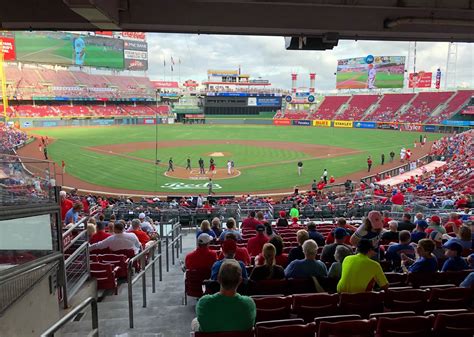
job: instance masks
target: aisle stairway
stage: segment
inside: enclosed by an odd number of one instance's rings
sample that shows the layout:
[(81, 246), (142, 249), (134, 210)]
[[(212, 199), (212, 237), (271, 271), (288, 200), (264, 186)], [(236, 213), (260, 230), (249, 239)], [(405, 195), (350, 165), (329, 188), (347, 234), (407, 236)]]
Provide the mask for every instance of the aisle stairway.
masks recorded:
[[(134, 285), (133, 301), (134, 303), (135, 329), (129, 329), (129, 320), (127, 284), (125, 283), (120, 286), (118, 295), (110, 295), (98, 304), (100, 337), (176, 337), (189, 336), (191, 322), (195, 315), (194, 311), (196, 301), (188, 297), (188, 306), (182, 304), (184, 289), (183, 273), (178, 261), (174, 266), (170, 263), (170, 270), (166, 273), (165, 264), (165, 259), (163, 259), (163, 282), (158, 282), (158, 265), (156, 271), (156, 293), (152, 293), (151, 284), (151, 270), (147, 275), (147, 295), (148, 303), (147, 308), (142, 308), (142, 293), (141, 280)], [(85, 315), (78, 322), (74, 321), (66, 325), (60, 337), (85, 337), (90, 330), (91, 324), (90, 312), (88, 309)], [(183, 237), (183, 255), (179, 256), (183, 260), (185, 255), (195, 247), (195, 235), (192, 231)]]

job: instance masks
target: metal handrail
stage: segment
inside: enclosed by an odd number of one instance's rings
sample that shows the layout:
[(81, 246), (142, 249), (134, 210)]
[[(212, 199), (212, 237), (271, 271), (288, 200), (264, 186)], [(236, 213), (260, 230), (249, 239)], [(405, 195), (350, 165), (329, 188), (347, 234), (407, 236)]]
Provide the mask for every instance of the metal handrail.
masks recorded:
[[(172, 264), (175, 265), (175, 247), (176, 249), (176, 258), (179, 258), (179, 252), (183, 253), (182, 252), (182, 240), (181, 225), (178, 221), (176, 224), (174, 224), (170, 231), (169, 231), (165, 237), (166, 247), (166, 271), (169, 272), (169, 248), (171, 248), (172, 256)], [(177, 229), (179, 229), (179, 234), (175, 235), (176, 228)], [(177, 241), (179, 245), (174, 246)], [(169, 241), (170, 237), (170, 233), (171, 235), (171, 242)]]
[(65, 261), (65, 266), (68, 266), (71, 262), (72, 261), (79, 256), (86, 247), (87, 249), (89, 245), (90, 244), (86, 241), (71, 254)]
[(82, 238), (83, 235), (86, 234), (86, 242), (87, 240), (87, 230), (85, 229), (82, 231), (71, 240), (67, 245), (63, 247), (63, 251), (67, 251), (72, 245)]
[(80, 225), (84, 223), (88, 218), (89, 217), (83, 217), (76, 223), (71, 227), (66, 230), (62, 235), (63, 235), (63, 238), (70, 234), (74, 230)]
[(92, 331), (87, 336), (98, 337), (99, 335), (99, 323), (98, 314), (97, 301), (94, 297), (89, 297), (73, 309), (66, 315), (63, 317), (44, 332), (42, 333), (40, 337), (54, 337), (55, 333), (59, 330), (65, 325), (76, 317), (76, 315), (86, 307), (90, 305), (91, 306), (92, 320)]
[[(129, 319), (129, 324), (130, 328), (134, 328), (133, 294), (133, 286), (138, 280), (142, 279), (142, 293), (143, 307), (145, 308), (147, 305), (146, 282), (146, 271), (151, 268), (152, 274), (152, 292), (155, 293), (156, 289), (155, 263), (159, 260), (159, 280), (162, 281), (162, 249), (161, 240), (154, 243), (128, 261), (128, 270), (127, 274), (128, 290)], [(136, 261), (140, 261), (141, 271), (132, 278), (133, 270), (133, 266)], [(146, 257), (150, 252), (148, 263), (146, 263)], [(156, 248), (158, 248), (158, 254), (155, 255)]]

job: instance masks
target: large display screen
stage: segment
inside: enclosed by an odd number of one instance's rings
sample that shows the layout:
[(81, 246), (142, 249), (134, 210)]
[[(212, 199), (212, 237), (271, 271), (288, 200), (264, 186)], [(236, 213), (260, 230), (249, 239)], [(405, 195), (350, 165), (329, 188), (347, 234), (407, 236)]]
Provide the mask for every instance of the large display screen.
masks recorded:
[(123, 40), (103, 37), (75, 34), (66, 32), (55, 32), (47, 31), (43, 32), (31, 31), (19, 31), (15, 33), (16, 55), (17, 61), (23, 62), (44, 63), (64, 65), (86, 66), (119, 69), (124, 69), (124, 44)]
[(405, 56), (377, 56), (367, 55), (369, 56), (338, 60), (336, 78), (336, 89), (366, 89), (389, 88), (403, 88), (405, 65)]

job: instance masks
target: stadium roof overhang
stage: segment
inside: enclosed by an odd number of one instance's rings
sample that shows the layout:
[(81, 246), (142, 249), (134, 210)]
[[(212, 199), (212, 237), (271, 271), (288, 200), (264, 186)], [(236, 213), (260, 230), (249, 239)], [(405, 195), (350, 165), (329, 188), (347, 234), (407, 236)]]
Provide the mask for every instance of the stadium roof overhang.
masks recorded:
[(56, 30), (119, 30), (161, 32), (247, 34), (290, 36), (300, 36), (343, 39), (406, 40), (445, 41), (474, 41), (474, 2), (470, 0), (158, 0), (47, 0), (17, 0), (4, 2), (0, 14), (2, 29), (29, 30), (49, 29)]

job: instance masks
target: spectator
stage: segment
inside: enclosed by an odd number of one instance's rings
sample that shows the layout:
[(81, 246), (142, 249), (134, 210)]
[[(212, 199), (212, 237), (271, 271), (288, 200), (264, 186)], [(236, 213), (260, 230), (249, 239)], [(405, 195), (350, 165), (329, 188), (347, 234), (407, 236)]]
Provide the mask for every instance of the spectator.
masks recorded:
[(459, 271), (469, 269), (468, 265), (461, 255), (462, 255), (463, 247), (457, 242), (450, 240), (443, 246), (446, 250), (445, 254), (447, 258), (442, 267), (442, 272), (451, 271)]
[(452, 238), (448, 240), (448, 243), (452, 242), (456, 242), (462, 246), (463, 250), (470, 250), (472, 247), (472, 235), (471, 228), (467, 226), (462, 225), (457, 232), (456, 238)]
[(279, 227), (287, 227), (289, 226), (288, 221), (286, 218), (286, 212), (284, 211), (280, 211), (279, 213), (279, 217), (276, 222), (276, 226)]
[(211, 271), (211, 280), (217, 280), (219, 271), (221, 266), (225, 261), (232, 260), (238, 262), (241, 268), (241, 275), (243, 279), (247, 280), (248, 276), (247, 277), (247, 272), (244, 263), (241, 261), (237, 261), (235, 258), (236, 251), (237, 249), (237, 245), (235, 241), (230, 239), (226, 239), (222, 244), (222, 248), (224, 256), (224, 259), (216, 261), (213, 265)]
[(132, 222), (132, 227), (130, 231), (128, 232), (135, 234), (143, 247), (150, 241), (150, 238), (147, 233), (144, 232), (141, 228), (141, 224), (139, 219), (133, 219)]
[(391, 201), (393, 205), (393, 211), (403, 211), (404, 200), (404, 196), (401, 192), (400, 190), (397, 190), (395, 194), (392, 196)]
[(449, 217), (448, 222), (445, 226), (445, 228), (447, 232), (451, 232), (458, 233), (458, 231), (463, 224), (462, 221), (457, 213), (453, 212), (449, 214)]
[(196, 236), (197, 237), (199, 237), (200, 234), (205, 233), (209, 235), (214, 239), (216, 238), (215, 232), (211, 229), (211, 226), (208, 220), (203, 220), (201, 223), (200, 229), (197, 231)]
[(428, 238), (432, 240), (435, 244), (435, 248), (432, 253), (437, 259), (443, 259), (445, 256), (445, 252), (443, 246), (443, 234), (442, 234), (438, 232), (434, 231), (429, 234)]
[(133, 250), (136, 255), (141, 249), (141, 245), (136, 235), (132, 233), (124, 233), (124, 221), (120, 221), (114, 224), (114, 235), (111, 236), (101, 241), (90, 246), (90, 251), (97, 249), (104, 249), (108, 248), (112, 251), (123, 250)]
[[(268, 243), (272, 244), (275, 248), (276, 250), (275, 259), (275, 263), (280, 266), (284, 268), (287, 266), (288, 262), (288, 254), (283, 253), (283, 241), (281, 237), (279, 236), (274, 236), (274, 237), (270, 239)], [(255, 258), (255, 264), (258, 265), (262, 265), (265, 263), (264, 258), (262, 254), (258, 254), (260, 255)]]
[(278, 233), (274, 230), (269, 222), (265, 221), (264, 220), (263, 224), (265, 228), (265, 234), (269, 239), (269, 240), (274, 237), (278, 235)]
[(435, 215), (433, 215), (430, 219), (428, 228), (426, 229), (426, 233), (429, 234), (434, 231), (438, 232), (442, 234), (446, 234), (446, 231), (444, 227), (442, 226), (441, 225), (441, 220), (439, 216)]
[(305, 230), (298, 230), (296, 234), (298, 243), (297, 247), (291, 249), (288, 256), (288, 264), (295, 260), (300, 260), (305, 258), (305, 257), (302, 246), (305, 241), (309, 239), (309, 235), (307, 231)]
[(73, 202), (67, 198), (67, 193), (64, 191), (60, 191), (60, 200), (61, 218), (63, 222), (64, 222), (66, 215), (66, 214), (73, 206)]
[(325, 240), (322, 234), (317, 231), (316, 228), (316, 224), (313, 222), (311, 222), (307, 224), (307, 228), (308, 234), (310, 239), (314, 240), (318, 245), (318, 246), (322, 246), (321, 247), (325, 245)]
[(409, 231), (404, 230), (399, 233), (399, 243), (390, 245), (386, 252), (385, 258), (392, 263), (393, 267), (397, 268), (401, 266), (401, 254), (404, 254), (410, 258), (415, 260), (415, 248), (410, 244), (411, 240), (411, 235)]
[(388, 224), (389, 229), (388, 231), (384, 231), (380, 239), (384, 241), (384, 243), (396, 242), (399, 240), (398, 223), (396, 220), (390, 220)]
[(75, 224), (78, 222), (79, 218), (79, 213), (82, 209), (83, 206), (82, 203), (78, 202), (76, 203), (74, 203), (73, 207), (66, 212), (64, 223), (67, 225), (73, 223), (71, 224)]
[(351, 225), (347, 224), (346, 219), (341, 217), (337, 219), (336, 225), (336, 229), (333, 230), (329, 233), (326, 239), (326, 244), (329, 244), (334, 243), (335, 239), (334, 235), (335, 231), (338, 228), (342, 228), (346, 230), (347, 234), (345, 237), (345, 239), (344, 243), (348, 245), (350, 245), (350, 237), (357, 229), (357, 228)]
[(421, 239), (418, 244), (416, 251), (419, 258), (415, 261), (401, 253), (402, 265), (404, 272), (408, 272), (412, 273), (419, 272), (436, 272), (438, 267), (437, 266), (437, 261), (436, 257), (432, 253), (435, 248), (435, 243), (430, 239)]
[(209, 235), (205, 233), (201, 233), (197, 239), (197, 248), (193, 251), (186, 255), (185, 262), (185, 266), (187, 270), (196, 269), (211, 269), (213, 265), (217, 260), (217, 256), (216, 251), (209, 249), (209, 245), (213, 238)]
[(242, 280), (242, 270), (238, 263), (234, 260), (228, 259), (219, 268), (217, 279), (220, 285), (220, 292), (212, 295), (205, 295), (199, 299), (196, 305), (196, 318), (193, 322), (193, 331), (210, 332), (233, 331), (244, 331), (251, 330), (255, 322), (256, 314), (256, 306), (252, 299), (246, 296), (242, 296), (237, 293), (237, 289)]
[(390, 212), (388, 211), (383, 211), (383, 217), (384, 227), (388, 227), (388, 223), (392, 220), (394, 219), (390, 218)]
[(472, 272), (461, 282), (460, 287), (467, 288), (471, 288), (471, 290), (474, 286), (474, 272)]
[(91, 221), (88, 222), (86, 227), (87, 235), (89, 238), (93, 236), (96, 232), (96, 226), (95, 221), (92, 217), (90, 220), (94, 220), (93, 222)]
[(352, 250), (350, 246), (345, 244), (345, 240), (348, 235), (347, 231), (343, 228), (339, 227), (335, 229), (334, 234), (335, 242), (331, 244), (326, 245), (323, 249), (321, 255), (321, 261), (327, 263), (332, 263), (336, 262), (335, 255), (336, 250), (338, 246), (343, 245)]
[(259, 223), (260, 224), (264, 224), (265, 222), (264, 213), (262, 211), (258, 211), (256, 214), (256, 218)]
[[(251, 264), (251, 258), (248, 252), (247, 248), (237, 246), (235, 255), (235, 259), (238, 261), (242, 261), (246, 266)], [(227, 233), (225, 236), (224, 241), (227, 240), (232, 240), (236, 242), (237, 244), (237, 237), (232, 233)], [(224, 255), (223, 251), (221, 251), (219, 255), (219, 260), (223, 259)]]
[(299, 210), (296, 203), (294, 203), (291, 208), (289, 214), (290, 218), (299, 218)]
[(421, 227), (426, 229), (428, 227), (428, 223), (423, 219), (423, 215), (422, 213), (418, 213), (415, 215), (416, 219), (415, 222), (415, 226), (420, 225), (421, 225)]
[(407, 213), (405, 213), (404, 215), (403, 213), (402, 221), (398, 223), (398, 231), (406, 230), (410, 232), (415, 228), (415, 226), (411, 221), (411, 215)]
[(285, 269), (285, 276), (288, 278), (298, 278), (321, 277), (327, 277), (327, 269), (325, 264), (318, 260), (316, 260), (318, 246), (314, 240), (308, 239), (303, 243), (302, 247), (305, 258), (301, 260), (295, 260), (290, 263)]
[(110, 236), (112, 235), (110, 234), (105, 232), (105, 222), (99, 221), (97, 224), (96, 228), (96, 232), (90, 237), (89, 242), (91, 244), (93, 244), (101, 241), (104, 240)]
[(242, 239), (240, 231), (236, 228), (236, 223), (234, 218), (228, 218), (226, 225), (227, 228), (220, 234), (219, 239), (220, 241), (224, 241), (225, 240), (225, 236), (229, 233), (231, 233), (235, 235), (238, 241), (239, 241)]
[[(418, 241), (427, 237), (427, 233), (425, 231), (428, 226), (428, 224), (425, 220), (421, 219), (414, 222), (416, 223), (416, 227), (415, 228), (411, 234), (411, 241), (415, 243), (416, 243), (420, 242)], [(418, 218), (418, 214), (422, 214), (418, 212), (417, 216)]]
[(342, 271), (342, 264), (345, 258), (348, 256), (353, 254), (352, 248), (346, 245), (340, 245), (336, 247), (336, 248), (334, 256), (334, 261), (331, 265), (328, 272), (328, 277), (335, 280), (339, 281), (341, 277)]
[(350, 241), (353, 246), (358, 246), (358, 242), (362, 239), (366, 239), (370, 240), (374, 248), (378, 253), (378, 248), (379, 244), (382, 234), (383, 224), (382, 215), (377, 211), (370, 211), (364, 222), (351, 237)]
[(215, 238), (220, 238), (221, 233), (222, 235), (221, 223), (220, 219), (216, 217), (215, 216), (212, 220), (211, 224), (211, 228), (215, 235)]
[(144, 214), (143, 212), (139, 214), (139, 219), (141, 228), (145, 233), (149, 235), (150, 233), (155, 232), (155, 229), (147, 219), (145, 213)]
[(342, 264), (342, 271), (340, 279), (337, 286), (337, 292), (356, 293), (370, 291), (371, 292), (376, 282), (381, 289), (386, 290), (388, 287), (388, 282), (379, 263), (371, 259), (377, 254), (371, 240), (362, 238), (363, 239), (358, 240), (358, 253), (355, 255), (347, 256)]
[(285, 277), (284, 269), (280, 266), (276, 264), (275, 258), (276, 254), (276, 248), (271, 243), (267, 243), (263, 245), (262, 254), (265, 260), (264, 265), (256, 266), (252, 271), (249, 278), (254, 281), (257, 281), (271, 279), (284, 279)]
[(250, 211), (248, 217), (245, 219), (243, 221), (241, 225), (241, 230), (244, 231), (248, 231), (248, 230), (252, 231), (256, 229), (256, 226), (260, 224), (256, 218), (255, 220), (255, 211), (251, 210), (253, 211)]
[(269, 239), (265, 234), (265, 226), (261, 225), (257, 225), (259, 226), (256, 226), (256, 236), (248, 240), (247, 247), (248, 253), (252, 256), (256, 256), (262, 251), (263, 245), (269, 241)]

